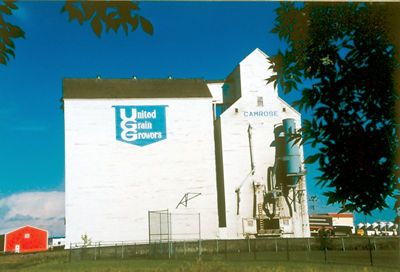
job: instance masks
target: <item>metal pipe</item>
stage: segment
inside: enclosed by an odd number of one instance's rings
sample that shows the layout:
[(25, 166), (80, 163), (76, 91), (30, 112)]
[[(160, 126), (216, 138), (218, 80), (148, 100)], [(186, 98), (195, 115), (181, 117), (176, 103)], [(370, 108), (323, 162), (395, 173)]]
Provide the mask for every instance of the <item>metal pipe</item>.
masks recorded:
[(252, 136), (251, 132), (252, 128), (250, 124), (249, 123), (248, 130), (249, 146), (250, 154), (251, 170), (253, 171), (255, 167), (254, 166), (253, 154), (252, 145), (252, 139), (251, 135)]

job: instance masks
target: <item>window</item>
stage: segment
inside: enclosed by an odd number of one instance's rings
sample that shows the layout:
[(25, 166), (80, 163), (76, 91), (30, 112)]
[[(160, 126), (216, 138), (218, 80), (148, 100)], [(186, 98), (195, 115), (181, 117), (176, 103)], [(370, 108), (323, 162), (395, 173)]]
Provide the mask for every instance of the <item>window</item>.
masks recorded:
[(25, 233), (24, 238), (26, 239), (30, 238), (30, 234), (29, 233)]
[(263, 97), (257, 97), (257, 106), (259, 107), (263, 107)]

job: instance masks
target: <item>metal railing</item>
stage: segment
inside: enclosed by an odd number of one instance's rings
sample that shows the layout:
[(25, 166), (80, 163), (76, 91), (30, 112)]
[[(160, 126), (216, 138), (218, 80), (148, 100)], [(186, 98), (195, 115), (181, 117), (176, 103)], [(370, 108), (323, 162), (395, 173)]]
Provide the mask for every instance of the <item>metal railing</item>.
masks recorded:
[(230, 240), (189, 240), (152, 243), (94, 243), (87, 245), (71, 244), (69, 251), (69, 261), (76, 261), (81, 260), (151, 258), (180, 259), (192, 259), (228, 261), (270, 261), (279, 262), (284, 261), (335, 264), (370, 265), (382, 267), (400, 267), (400, 237), (355, 237), (331, 238), (265, 238)]

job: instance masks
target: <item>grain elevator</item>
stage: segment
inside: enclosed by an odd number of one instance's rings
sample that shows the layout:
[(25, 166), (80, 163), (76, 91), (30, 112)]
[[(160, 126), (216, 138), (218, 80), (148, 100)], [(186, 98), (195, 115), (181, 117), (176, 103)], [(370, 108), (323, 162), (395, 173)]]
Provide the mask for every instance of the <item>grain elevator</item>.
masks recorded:
[[(63, 94), (65, 121), (65, 166), (66, 244), (79, 242), (85, 233), (94, 241), (147, 241), (149, 233), (148, 211), (169, 209), (173, 213), (200, 214), (201, 239), (257, 237), (264, 236), (287, 237), (309, 237), (307, 197), (302, 148), (292, 142), (289, 137), (301, 127), (301, 115), (278, 96), (277, 89), (271, 84), (266, 85), (266, 80), (271, 74), (267, 57), (261, 50), (257, 49), (244, 58), (226, 79), (213, 81), (201, 79), (104, 79), (100, 78), (86, 79), (63, 79)], [(172, 223), (176, 232), (183, 225)], [(186, 197), (185, 205), (178, 205)]]

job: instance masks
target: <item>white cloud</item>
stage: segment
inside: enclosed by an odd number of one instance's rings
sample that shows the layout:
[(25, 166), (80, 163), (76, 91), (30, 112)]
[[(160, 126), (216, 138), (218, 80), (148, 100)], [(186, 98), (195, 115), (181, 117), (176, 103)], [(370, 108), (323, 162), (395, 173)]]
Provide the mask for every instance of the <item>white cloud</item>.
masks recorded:
[(49, 235), (54, 236), (63, 236), (65, 232), (64, 221), (65, 212), (64, 197), (64, 192), (54, 191), (50, 192), (27, 192), (15, 194), (0, 199), (0, 229), (17, 228), (25, 225), (29, 225), (45, 229), (49, 231)]

